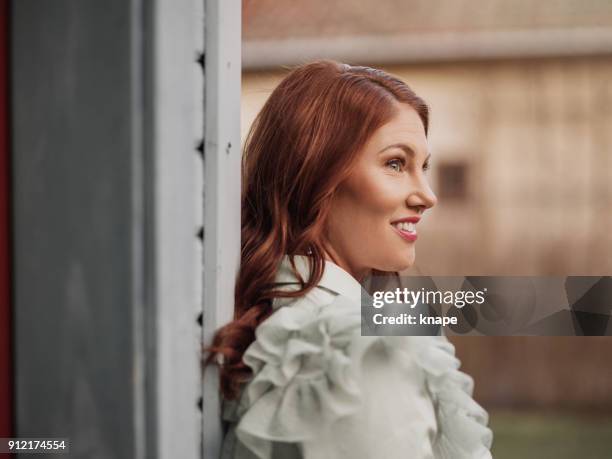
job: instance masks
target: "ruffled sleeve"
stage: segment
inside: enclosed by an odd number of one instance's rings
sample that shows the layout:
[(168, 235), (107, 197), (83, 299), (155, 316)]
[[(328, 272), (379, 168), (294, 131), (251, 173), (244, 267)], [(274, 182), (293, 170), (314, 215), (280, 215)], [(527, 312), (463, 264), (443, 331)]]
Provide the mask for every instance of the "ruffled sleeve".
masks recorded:
[(298, 301), (288, 307), (282, 307), (257, 328), (256, 339), (244, 354), (243, 360), (253, 370), (254, 376), (246, 388), (241, 405), (243, 413), (237, 413), (241, 419), (236, 429), (236, 436), (259, 457), (265, 459), (271, 457), (271, 442), (302, 442), (318, 438), (333, 421), (357, 411), (360, 404), (360, 393), (357, 381), (358, 375), (356, 363), (360, 360), (356, 353), (363, 351), (363, 346), (355, 346), (355, 336), (360, 334), (360, 316), (355, 314), (355, 305), (339, 295), (333, 304), (322, 307), (305, 301)]
[[(459, 371), (452, 344), (442, 337), (362, 337), (360, 306), (343, 296), (337, 296), (332, 304), (323, 306), (299, 300), (287, 307), (280, 308), (257, 328), (256, 339), (245, 352), (243, 360), (253, 371), (254, 376), (245, 388), (236, 413), (238, 421), (235, 433), (240, 442), (258, 458), (271, 459), (275, 442), (295, 443), (301, 445), (315, 444), (325, 438), (335, 446), (332, 430), (342, 423), (344, 439), (351, 437), (349, 430), (357, 424), (345, 420), (368, 418), (361, 409), (365, 406), (392, 405), (393, 391), (386, 391), (385, 380), (375, 386), (362, 383), (374, 372), (364, 364), (366, 352), (376, 346), (392, 350), (393, 361), (379, 372), (384, 376), (386, 371), (404, 371), (394, 386), (399, 393), (409, 386), (428, 388), (428, 401), (434, 401), (436, 431), (429, 437), (419, 434), (417, 441), (429, 443), (436, 458), (490, 458), (491, 432), (486, 428), (487, 414), (471, 397), (472, 379)], [(393, 427), (399, 435), (410, 436), (405, 421), (413, 416), (415, 405), (397, 404), (393, 408), (404, 412), (402, 420)], [(356, 443), (365, 442), (362, 431), (353, 430)], [(396, 448), (397, 457), (402, 457), (406, 450)], [(372, 432), (370, 440), (381, 436)], [(415, 370), (421, 374), (415, 379)], [(382, 390), (370, 390), (379, 386)]]
[(436, 407), (436, 414), (438, 425), (438, 435), (434, 443), (434, 450), (436, 458), (445, 459), (482, 459), (491, 458), (490, 450), (493, 437), (492, 431), (487, 427), (488, 421), (488, 414), (472, 397), (474, 383), (472, 378), (459, 370), (460, 362), (455, 356), (454, 346), (443, 335), (433, 337), (418, 337), (416, 342), (418, 362), (425, 373), (428, 386)]

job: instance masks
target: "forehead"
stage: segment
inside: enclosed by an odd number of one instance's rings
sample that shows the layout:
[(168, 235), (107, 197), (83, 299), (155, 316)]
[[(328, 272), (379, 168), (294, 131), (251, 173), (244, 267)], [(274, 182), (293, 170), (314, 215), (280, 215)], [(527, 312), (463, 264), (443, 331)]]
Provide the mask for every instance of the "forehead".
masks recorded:
[(417, 154), (425, 156), (428, 154), (427, 138), (425, 132), (423, 123), (420, 117), (414, 108), (406, 104), (397, 104), (394, 116), (374, 133), (368, 143), (368, 147), (379, 150), (393, 144), (400, 143), (408, 144)]

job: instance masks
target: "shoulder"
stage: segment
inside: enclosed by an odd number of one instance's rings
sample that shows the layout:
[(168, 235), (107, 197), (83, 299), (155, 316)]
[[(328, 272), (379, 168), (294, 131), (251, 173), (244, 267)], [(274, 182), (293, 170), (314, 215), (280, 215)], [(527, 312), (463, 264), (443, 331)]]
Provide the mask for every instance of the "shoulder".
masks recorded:
[(277, 310), (257, 328), (255, 341), (250, 345), (243, 357), (244, 362), (253, 370), (253, 377), (244, 389), (238, 414), (239, 420), (236, 430), (238, 438), (261, 457), (269, 457), (270, 441), (301, 442), (317, 438), (334, 421), (357, 411), (361, 405), (361, 394), (359, 379), (361, 356), (367, 349), (365, 342), (375, 343), (373, 337), (361, 337), (360, 304), (341, 295), (332, 296), (327, 304), (316, 299), (311, 295), (307, 295)]
[(331, 294), (316, 288), (304, 296), (286, 301), (258, 326), (255, 333), (256, 338), (246, 351), (243, 357), (244, 362), (252, 369), (255, 376), (265, 367), (273, 368), (277, 367), (283, 370), (284, 380), (289, 381), (301, 367), (297, 364), (307, 357), (312, 361), (319, 356), (318, 364), (328, 363), (330, 350), (343, 350), (349, 352), (348, 345), (360, 335), (361, 331), (360, 305), (344, 296)]

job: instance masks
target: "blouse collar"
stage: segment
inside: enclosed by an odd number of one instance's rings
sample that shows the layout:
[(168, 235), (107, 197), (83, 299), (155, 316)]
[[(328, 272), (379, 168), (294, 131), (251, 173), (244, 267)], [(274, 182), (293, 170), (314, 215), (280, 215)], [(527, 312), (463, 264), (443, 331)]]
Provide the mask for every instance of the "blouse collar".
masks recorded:
[[(361, 296), (362, 286), (353, 276), (337, 265), (329, 260), (325, 260), (323, 276), (317, 285), (338, 294), (345, 296), (357, 302), (361, 302)], [(276, 283), (294, 284), (299, 282), (292, 269), (289, 256), (284, 255), (275, 279)], [(297, 271), (304, 280), (308, 279), (310, 273), (309, 262), (309, 257), (301, 255), (295, 255), (294, 260)]]

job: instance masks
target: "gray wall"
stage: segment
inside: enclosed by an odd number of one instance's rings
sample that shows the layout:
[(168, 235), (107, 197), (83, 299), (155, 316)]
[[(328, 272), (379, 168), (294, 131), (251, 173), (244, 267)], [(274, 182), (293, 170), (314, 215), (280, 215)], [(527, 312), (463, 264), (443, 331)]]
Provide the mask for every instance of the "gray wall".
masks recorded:
[(12, 1), (12, 117), (14, 237), (15, 248), (16, 434), (20, 436), (70, 437), (72, 457), (151, 457), (156, 443), (147, 442), (147, 419), (151, 419), (156, 404), (146, 402), (153, 392), (154, 380), (145, 377), (153, 360), (145, 358), (154, 346), (148, 339), (153, 328), (153, 304), (146, 288), (151, 274), (147, 247), (152, 239), (148, 225), (152, 217), (147, 169), (151, 164), (146, 134), (149, 123), (146, 38), (150, 11), (138, 0), (56, 0), (48, 2), (22, 0)]

